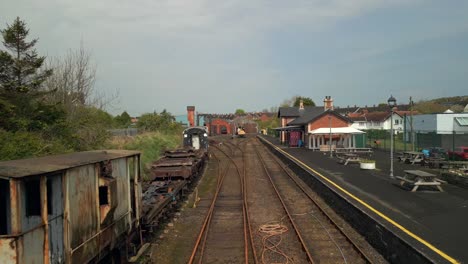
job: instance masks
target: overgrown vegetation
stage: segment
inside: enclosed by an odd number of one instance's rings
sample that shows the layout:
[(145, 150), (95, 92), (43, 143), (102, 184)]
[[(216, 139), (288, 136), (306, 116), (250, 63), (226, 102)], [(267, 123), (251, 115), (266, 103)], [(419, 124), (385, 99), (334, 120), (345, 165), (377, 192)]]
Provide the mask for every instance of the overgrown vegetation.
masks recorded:
[(180, 143), (181, 125), (174, 122), (174, 117), (167, 112), (143, 114), (138, 125), (141, 130), (155, 132), (140, 136), (121, 145), (107, 142), (111, 139), (108, 129), (115, 128), (127, 128), (132, 124), (130, 115), (126, 111), (114, 117), (103, 109), (114, 100), (115, 96), (107, 97), (102, 92), (94, 90), (96, 69), (91, 59), (91, 54), (82, 47), (76, 51), (69, 50), (63, 58), (53, 58), (46, 62), (46, 57), (38, 55), (35, 49), (38, 39), (28, 40), (29, 31), (25, 22), (18, 18), (2, 32), (4, 50), (0, 50), (0, 160), (8, 160), (77, 151), (82, 151), (110, 147), (143, 150), (143, 162), (147, 163), (156, 158), (165, 149), (174, 147)]
[(108, 148), (117, 149), (137, 150), (142, 152), (141, 162), (143, 167), (143, 172), (144, 178), (147, 174), (150, 166), (150, 164), (154, 161), (160, 158), (161, 154), (166, 150), (173, 149), (181, 145), (182, 143), (182, 130), (178, 131), (179, 132), (173, 131), (169, 132), (152, 132), (144, 133), (133, 138), (129, 137), (116, 137), (110, 140), (107, 145)]

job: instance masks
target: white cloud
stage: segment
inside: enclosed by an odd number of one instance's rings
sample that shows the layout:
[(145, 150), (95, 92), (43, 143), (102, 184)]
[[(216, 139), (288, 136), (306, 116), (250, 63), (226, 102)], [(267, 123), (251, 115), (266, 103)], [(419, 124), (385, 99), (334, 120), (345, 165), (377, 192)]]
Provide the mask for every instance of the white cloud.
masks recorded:
[[(333, 60), (327, 65), (316, 65), (314, 61), (304, 67), (300, 75), (295, 75), (270, 62), (278, 53), (296, 52), (272, 48), (271, 36), (294, 30), (305, 36), (318, 36), (324, 32), (331, 32), (347, 21), (376, 11), (397, 8), (414, 8), (425, 4), (419, 0), (303, 0), (289, 1), (267, 0), (198, 0), (81, 0), (30, 1), (23, 0), (4, 3), (0, 12), (0, 22), (10, 22), (18, 15), (26, 20), (31, 27), (31, 34), (40, 37), (39, 50), (52, 56), (65, 53), (68, 48), (77, 48), (82, 40), (86, 48), (91, 49), (98, 66), (98, 88), (111, 91), (120, 88), (122, 110), (139, 113), (165, 108), (174, 113), (184, 112), (184, 105), (198, 104), (208, 111), (233, 111), (237, 106), (251, 110), (258, 110), (280, 103), (283, 99), (302, 92), (295, 90), (294, 83), (306, 87), (321, 84), (340, 84), (332, 72), (319, 76), (311, 74), (319, 66), (331, 71), (339, 67), (349, 67), (363, 59), (376, 56), (445, 34), (447, 27), (443, 22), (437, 29), (430, 25), (422, 28), (421, 32), (408, 31), (403, 38), (387, 39), (356, 39), (348, 46), (356, 52)], [(231, 97), (223, 104), (210, 104), (207, 100), (207, 94), (212, 92)], [(466, 25), (464, 18), (450, 25)], [(463, 27), (453, 26), (454, 35)], [(187, 95), (191, 90), (197, 90), (199, 94)], [(327, 50), (327, 46), (318, 46), (319, 49)], [(338, 51), (330, 47), (330, 54)], [(231, 95), (231, 91), (239, 91)], [(321, 97), (313, 99), (320, 101)]]

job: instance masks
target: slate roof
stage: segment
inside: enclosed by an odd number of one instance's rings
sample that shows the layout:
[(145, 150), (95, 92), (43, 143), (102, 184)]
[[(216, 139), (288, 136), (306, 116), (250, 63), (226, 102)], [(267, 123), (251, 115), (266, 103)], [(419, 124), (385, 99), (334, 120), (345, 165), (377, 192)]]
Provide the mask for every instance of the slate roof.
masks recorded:
[(300, 111), (298, 107), (280, 107), (278, 111), (278, 117), (298, 117), (304, 115), (305, 113), (319, 111), (323, 112), (324, 107), (322, 106), (306, 106), (305, 105), (304, 110)]
[(324, 113), (324, 111), (323, 107), (311, 107), (305, 109), (302, 115), (288, 123), (287, 125), (303, 125), (308, 123), (309, 121), (314, 119)]
[(347, 122), (352, 123), (350, 119), (346, 117), (341, 115), (335, 111), (333, 110), (325, 111), (324, 112), (322, 107), (317, 107), (317, 108), (312, 110), (312, 109), (306, 112), (301, 116), (295, 119), (287, 124), (288, 126), (293, 125), (305, 125), (311, 122), (320, 117), (329, 113), (334, 115), (339, 118), (342, 119)]
[[(371, 112), (356, 116), (352, 116), (348, 117), (350, 120), (355, 121), (367, 121), (382, 122), (390, 118), (391, 113), (389, 112)], [(397, 112), (396, 112), (394, 113), (400, 116), (402, 116)]]

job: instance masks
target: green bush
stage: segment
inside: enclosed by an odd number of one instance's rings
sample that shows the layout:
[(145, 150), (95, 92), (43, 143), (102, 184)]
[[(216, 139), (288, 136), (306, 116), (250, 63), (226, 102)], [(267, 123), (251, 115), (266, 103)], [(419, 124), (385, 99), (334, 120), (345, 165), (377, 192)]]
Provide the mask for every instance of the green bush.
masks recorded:
[(143, 168), (143, 177), (148, 174), (151, 163), (155, 161), (160, 158), (164, 151), (177, 148), (182, 145), (182, 135), (181, 131), (177, 131), (177, 133), (168, 133), (154, 132), (142, 134), (137, 136), (133, 138), (127, 137), (121, 137), (123, 138), (116, 137), (110, 141), (107, 147), (110, 148), (117, 149), (136, 150), (142, 152), (141, 161)]
[(0, 160), (10, 160), (28, 158), (72, 151), (61, 141), (52, 139), (52, 140), (44, 138), (42, 134), (22, 131), (16, 132), (8, 132), (0, 129)]

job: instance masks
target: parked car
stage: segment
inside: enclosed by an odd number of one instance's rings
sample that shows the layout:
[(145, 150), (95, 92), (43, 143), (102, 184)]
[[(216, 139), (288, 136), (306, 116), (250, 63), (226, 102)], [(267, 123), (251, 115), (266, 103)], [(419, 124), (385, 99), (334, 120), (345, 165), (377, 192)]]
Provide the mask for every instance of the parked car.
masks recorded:
[(450, 151), (450, 150), (447, 152), (449, 161), (450, 160), (468, 160), (468, 148), (467, 146), (464, 146), (460, 147), (456, 147), (454, 151)]
[(438, 147), (428, 148), (429, 152), (429, 157), (440, 158), (445, 158), (447, 154), (446, 155), (447, 151), (443, 148)]

